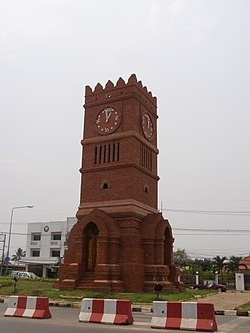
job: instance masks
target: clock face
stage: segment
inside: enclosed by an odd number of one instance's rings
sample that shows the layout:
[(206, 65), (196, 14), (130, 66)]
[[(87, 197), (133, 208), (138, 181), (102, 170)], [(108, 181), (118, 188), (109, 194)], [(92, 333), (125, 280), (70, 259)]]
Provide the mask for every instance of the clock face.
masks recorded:
[(151, 117), (149, 113), (145, 112), (142, 116), (142, 127), (144, 135), (147, 140), (151, 140), (153, 136), (154, 132), (153, 122), (152, 121)]
[(120, 112), (111, 107), (106, 107), (98, 113), (95, 123), (96, 129), (98, 133), (103, 135), (113, 133), (118, 127), (121, 121), (121, 117)]

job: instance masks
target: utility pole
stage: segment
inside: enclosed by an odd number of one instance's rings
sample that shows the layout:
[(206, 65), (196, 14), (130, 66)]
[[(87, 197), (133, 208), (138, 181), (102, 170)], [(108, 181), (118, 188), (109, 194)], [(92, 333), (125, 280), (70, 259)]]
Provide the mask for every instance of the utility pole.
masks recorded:
[(4, 256), (5, 245), (6, 239), (6, 233), (0, 233), (0, 243), (3, 243), (2, 250), (1, 266), (0, 272), (1, 276), (3, 272)]

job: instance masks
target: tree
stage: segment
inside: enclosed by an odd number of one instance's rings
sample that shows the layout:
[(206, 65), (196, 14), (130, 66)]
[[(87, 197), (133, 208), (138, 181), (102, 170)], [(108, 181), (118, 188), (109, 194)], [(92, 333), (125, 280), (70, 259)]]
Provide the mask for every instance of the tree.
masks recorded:
[(227, 257), (223, 256), (224, 257), (217, 256), (213, 258), (213, 267), (214, 273), (216, 270), (219, 274), (223, 275), (222, 274), (223, 269), (227, 266), (226, 259), (227, 261)]
[(213, 265), (213, 263), (211, 259), (206, 258), (200, 261), (200, 265), (201, 269), (203, 272), (212, 271)]
[(239, 271), (239, 266), (243, 266), (247, 269), (246, 265), (245, 264), (241, 264), (240, 262), (242, 259), (242, 257), (232, 256), (231, 256), (229, 261), (227, 265), (227, 268), (229, 272), (234, 272)]
[(177, 265), (185, 265), (191, 262), (191, 258), (187, 253), (185, 249), (176, 249), (178, 250), (174, 251), (173, 255), (174, 263)]
[(20, 261), (23, 256), (24, 258), (26, 254), (25, 251), (24, 251), (20, 248), (18, 248), (15, 253), (12, 257), (12, 261), (17, 262), (19, 262)]

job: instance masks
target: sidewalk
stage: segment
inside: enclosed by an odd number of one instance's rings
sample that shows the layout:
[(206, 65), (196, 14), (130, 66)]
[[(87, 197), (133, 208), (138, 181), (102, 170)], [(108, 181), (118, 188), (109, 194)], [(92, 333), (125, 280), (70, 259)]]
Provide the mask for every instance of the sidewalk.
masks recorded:
[(234, 310), (238, 307), (246, 303), (250, 302), (250, 291), (246, 291), (242, 292), (238, 291), (225, 291), (227, 292), (223, 292), (203, 297), (196, 300), (198, 302), (206, 302), (213, 303), (215, 308), (215, 310)]
[[(214, 308), (217, 314), (225, 315), (240, 315), (236, 312), (236, 308), (246, 303), (250, 302), (250, 291), (238, 292), (240, 291), (227, 291), (209, 295), (202, 297), (198, 297), (194, 300), (190, 300), (190, 302), (205, 302), (214, 304)], [(133, 304), (133, 311), (151, 312), (152, 304)], [(242, 314), (250, 316), (250, 313), (246, 313)]]

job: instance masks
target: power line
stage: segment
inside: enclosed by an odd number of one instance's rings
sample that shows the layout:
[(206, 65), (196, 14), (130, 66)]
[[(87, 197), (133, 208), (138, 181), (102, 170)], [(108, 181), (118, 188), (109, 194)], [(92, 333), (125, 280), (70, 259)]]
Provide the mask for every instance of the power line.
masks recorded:
[(174, 209), (168, 208), (166, 209), (162, 208), (161, 211), (175, 212), (180, 213), (199, 214), (216, 215), (220, 215), (239, 216), (248, 216), (250, 215), (250, 211), (226, 211), (208, 210), (198, 210), (180, 209)]
[(240, 233), (250, 233), (250, 229), (219, 229), (215, 229), (193, 228), (189, 228), (175, 227), (177, 228), (172, 228), (172, 230), (182, 231), (203, 232), (212, 232), (229, 233), (235, 232)]
[[(174, 227), (171, 229), (177, 231), (196, 232), (203, 232), (201, 233), (213, 232), (223, 234), (228, 234), (232, 235), (235, 234), (239, 234), (243, 233), (243, 235), (246, 234), (250, 233), (250, 229), (218, 229), (192, 228)], [(38, 233), (40, 232), (25, 233), (19, 232), (12, 232), (13, 236), (14, 235), (31, 236), (31, 234)], [(49, 235), (45, 234), (43, 236), (51, 237), (50, 233)], [(61, 236), (66, 236), (66, 234), (61, 234)], [(3, 233), (9, 234), (9, 232), (5, 232)], [(184, 234), (187, 235), (191, 235), (189, 234)], [(180, 235), (182, 234), (177, 234)]]
[(196, 236), (238, 236), (236, 235), (241, 236), (250, 236), (250, 233), (246, 234), (234, 233), (227, 233), (221, 234), (223, 233), (217, 234), (209, 234), (201, 233), (197, 234), (183, 233), (178, 233), (175, 235), (182, 236), (193, 236), (191, 237)]

